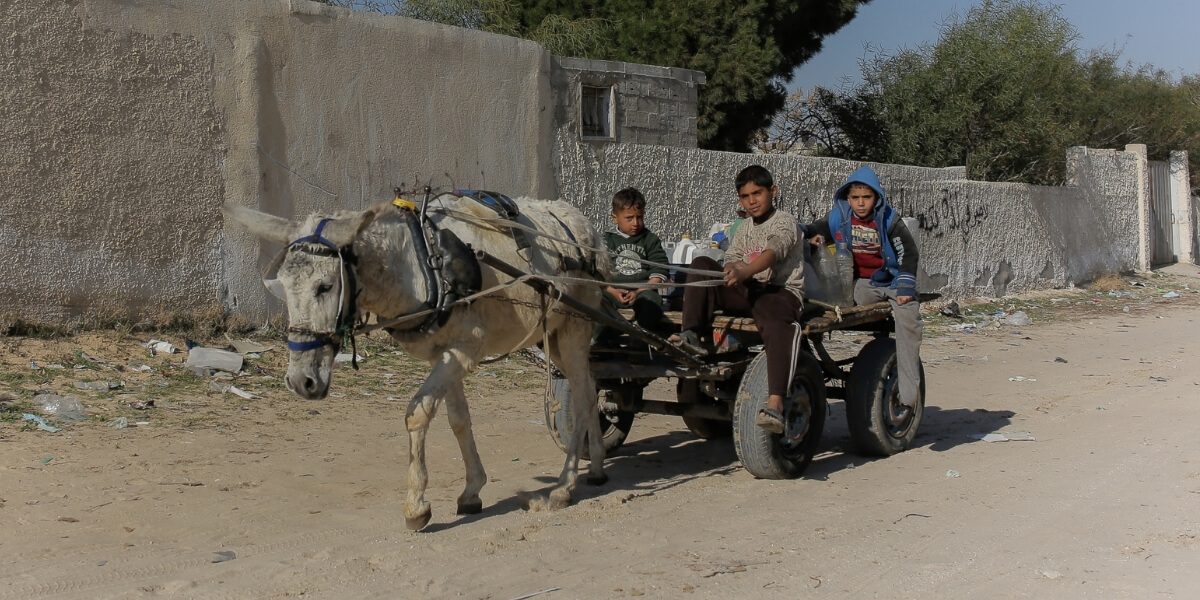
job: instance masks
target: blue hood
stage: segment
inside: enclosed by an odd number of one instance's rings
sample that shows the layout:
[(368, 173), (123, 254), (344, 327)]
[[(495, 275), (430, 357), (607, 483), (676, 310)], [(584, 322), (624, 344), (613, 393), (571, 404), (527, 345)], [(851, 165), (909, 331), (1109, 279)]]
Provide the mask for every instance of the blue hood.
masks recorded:
[(878, 177), (871, 167), (867, 166), (862, 166), (852, 173), (844, 184), (834, 193), (834, 200), (847, 201), (848, 193), (851, 185), (856, 183), (866, 185), (872, 189), (878, 197), (874, 208), (877, 210), (887, 205), (887, 198), (882, 188)]

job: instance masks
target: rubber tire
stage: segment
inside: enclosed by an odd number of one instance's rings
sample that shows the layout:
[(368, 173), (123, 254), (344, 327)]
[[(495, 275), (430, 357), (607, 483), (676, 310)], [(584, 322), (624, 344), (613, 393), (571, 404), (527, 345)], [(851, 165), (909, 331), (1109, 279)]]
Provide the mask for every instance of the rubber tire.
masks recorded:
[[(706, 440), (727, 438), (732, 435), (732, 422), (723, 420), (684, 416), (682, 419), (685, 425), (693, 434), (702, 439)], [(681, 403), (709, 402), (714, 401), (701, 392), (699, 381), (692, 379), (680, 379), (677, 385), (677, 401)]]
[[(565, 453), (567, 449), (564, 439), (568, 439), (569, 433), (572, 429), (570, 405), (569, 383), (567, 379), (551, 379), (551, 397), (544, 401), (545, 421), (551, 436), (557, 446)], [(611, 415), (601, 414), (597, 408), (596, 414), (600, 422), (606, 457), (611, 455), (624, 444), (633, 423), (634, 413), (627, 411), (618, 411)], [(639, 400), (643, 389), (632, 387), (622, 391), (611, 390), (609, 394), (631, 393), (637, 396), (634, 400)], [(590, 460), (590, 454), (585, 435), (585, 442), (580, 453), (580, 459)], [(556, 400), (560, 408), (557, 413), (551, 414)]]
[(890, 456), (906, 450), (911, 446), (921, 423), (925, 401), (925, 372), (921, 364), (920, 399), (907, 418), (898, 425), (888, 424), (884, 410), (890, 410), (888, 403), (894, 401), (898, 403), (898, 374), (896, 368), (896, 343), (892, 337), (873, 339), (861, 349), (853, 364), (847, 385), (846, 406), (848, 427), (855, 453), (866, 456)]
[(811, 413), (809, 429), (803, 438), (789, 443), (786, 434), (776, 434), (768, 432), (756, 424), (756, 418), (760, 410), (766, 406), (768, 396), (766, 353), (760, 353), (750, 364), (739, 387), (732, 417), (735, 450), (744, 467), (755, 477), (765, 479), (787, 479), (799, 477), (811, 462), (816, 452), (825, 422), (827, 407), (824, 380), (819, 361), (805, 350), (798, 355), (792, 393), (785, 401), (785, 421), (789, 421), (791, 400), (799, 389), (807, 391), (810, 399)]

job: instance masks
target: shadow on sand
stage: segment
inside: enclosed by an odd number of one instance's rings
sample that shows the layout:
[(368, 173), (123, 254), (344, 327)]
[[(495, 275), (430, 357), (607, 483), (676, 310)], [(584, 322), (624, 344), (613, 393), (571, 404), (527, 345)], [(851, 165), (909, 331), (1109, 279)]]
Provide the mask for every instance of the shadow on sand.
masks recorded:
[[(728, 477), (741, 469), (731, 438), (701, 440), (686, 430), (680, 421), (680, 430), (641, 439), (625, 444), (606, 460), (605, 471), (609, 478), (605, 485), (594, 486), (587, 483), (587, 462), (581, 460), (579, 482), (573, 495), (574, 503), (618, 493), (623, 494), (622, 502), (629, 498), (651, 496), (661, 491), (685, 485), (694, 480), (711, 477)], [(927, 448), (932, 451), (943, 452), (967, 443), (981, 443), (974, 436), (996, 431), (1010, 425), (1014, 412), (979, 409), (944, 409), (927, 405), (913, 448)], [(851, 442), (841, 401), (831, 401), (818, 453), (801, 479), (825, 481), (834, 473), (886, 458), (861, 456), (851, 452)], [(483, 513), (463, 516), (452, 522), (431, 524), (424, 531), (433, 532), (475, 522), (489, 516), (528, 509), (530, 497), (546, 496), (557, 481), (556, 477), (541, 476), (535, 479), (546, 487), (501, 500), (485, 508)]]

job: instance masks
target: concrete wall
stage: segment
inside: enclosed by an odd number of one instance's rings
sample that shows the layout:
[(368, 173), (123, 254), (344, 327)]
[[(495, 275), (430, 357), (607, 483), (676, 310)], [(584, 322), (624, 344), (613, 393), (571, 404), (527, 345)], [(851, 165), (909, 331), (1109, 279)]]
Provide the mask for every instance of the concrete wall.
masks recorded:
[[(157, 311), (185, 313), (223, 306), (260, 320), (279, 308), (262, 287), (258, 274), (277, 250), (221, 223), (219, 204), (232, 201), (283, 216), (361, 207), (390, 199), (393, 186), (418, 184), (492, 189), (514, 195), (568, 198), (607, 228), (610, 194), (627, 184), (643, 188), (651, 202), (649, 224), (666, 238), (707, 233), (710, 224), (734, 217), (733, 175), (746, 164), (763, 163), (778, 175), (782, 206), (807, 221), (825, 212), (831, 193), (858, 164), (832, 159), (711, 152), (694, 149), (695, 93), (703, 75), (675, 69), (556, 59), (532, 42), (405, 19), (345, 10), (301, 0), (211, 0), (199, 3), (158, 0), (0, 1), (0, 144), (5, 149), (0, 174), (0, 315), (52, 322), (91, 316), (139, 317)], [(966, 181), (964, 170), (877, 165), (895, 205), (921, 223), (924, 289), (956, 294), (994, 295), (1079, 281), (1101, 272), (1138, 268), (1145, 256), (1145, 152), (1132, 147), (1125, 152), (1075, 149), (1068, 155), (1073, 186), (1054, 188)], [(578, 82), (588, 79), (618, 86), (617, 112), (627, 116), (614, 143), (580, 142), (577, 123)]]
[[(580, 107), (580, 86), (609, 87), (614, 89), (615, 103), (613, 114), (616, 128), (611, 142), (696, 148), (697, 142), (696, 116), (699, 87), (707, 81), (703, 73), (684, 69), (606, 61), (553, 57), (552, 88), (555, 100), (554, 126), (581, 140)], [(600, 145), (606, 141), (587, 142)]]
[(97, 0), (0, 2), (0, 144), (6, 149), (0, 170), (0, 306), (27, 319), (52, 321), (94, 314), (135, 314), (156, 308), (187, 312), (223, 303), (253, 318), (265, 318), (270, 307), (257, 275), (276, 248), (262, 248), (245, 234), (223, 228), (217, 207), (228, 200), (287, 216), (390, 200), (392, 188), (403, 183), (495, 189), (514, 194), (552, 196), (549, 54), (532, 42), (405, 19), (344, 10), (300, 0), (211, 0), (204, 2)]
[(1184, 151), (1173, 151), (1170, 155), (1171, 194), (1172, 198), (1173, 218), (1177, 224), (1178, 232), (1177, 238), (1173, 240), (1176, 257), (1178, 262), (1191, 264), (1195, 262), (1194, 243), (1196, 232), (1196, 222), (1193, 216), (1193, 199), (1191, 191), (1188, 152)]
[[(1137, 153), (1077, 148), (1068, 153), (1075, 186), (1051, 187), (968, 181), (963, 168), (935, 169), (889, 165), (874, 165), (894, 205), (920, 223), (921, 259), (920, 287), (949, 294), (999, 296), (1025, 290), (1068, 285), (1107, 272), (1138, 268), (1138, 166), (1145, 158)], [(648, 198), (647, 226), (669, 240), (686, 233), (696, 238), (706, 236), (712, 223), (732, 220), (737, 203), (732, 181), (738, 170), (751, 164), (762, 164), (773, 172), (780, 190), (779, 205), (806, 222), (826, 214), (833, 192), (860, 163), (835, 159), (785, 155), (753, 155), (627, 144), (598, 145), (582, 144), (560, 133), (554, 146), (559, 194), (579, 203), (595, 221), (609, 223), (611, 193), (626, 186), (637, 186)]]

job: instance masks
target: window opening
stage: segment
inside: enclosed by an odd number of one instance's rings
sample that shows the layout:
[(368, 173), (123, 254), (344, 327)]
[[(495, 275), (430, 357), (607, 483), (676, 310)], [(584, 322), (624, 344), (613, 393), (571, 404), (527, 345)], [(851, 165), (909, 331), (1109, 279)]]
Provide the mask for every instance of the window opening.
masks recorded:
[(582, 106), (581, 108), (582, 136), (586, 138), (613, 138), (612, 94), (614, 88), (589, 86), (583, 85), (581, 89)]

